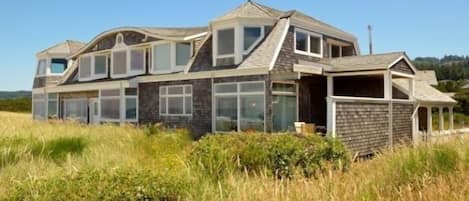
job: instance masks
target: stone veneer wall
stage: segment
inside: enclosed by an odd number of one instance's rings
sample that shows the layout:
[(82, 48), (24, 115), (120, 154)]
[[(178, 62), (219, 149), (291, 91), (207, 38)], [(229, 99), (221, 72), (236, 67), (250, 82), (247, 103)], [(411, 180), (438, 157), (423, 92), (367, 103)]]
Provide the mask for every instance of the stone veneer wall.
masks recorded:
[[(211, 96), (212, 92), (211, 79), (201, 79), (197, 80), (171, 81), (165, 82), (143, 83), (139, 83), (139, 123), (144, 124), (155, 123), (162, 122), (165, 126), (173, 128), (187, 128), (193, 133), (193, 137), (196, 139), (207, 133), (211, 132), (212, 126), (212, 100)], [(168, 86), (170, 85), (192, 85), (193, 101), (193, 107), (192, 116), (161, 116), (159, 112), (159, 86)]]
[(337, 102), (336, 105), (336, 133), (338, 138), (354, 153), (359, 152), (360, 155), (364, 155), (372, 153), (386, 147), (389, 143), (389, 103), (359, 103)]
[(410, 144), (412, 141), (412, 122), (413, 104), (409, 103), (393, 103), (393, 125), (392, 123), (393, 129), (393, 145), (402, 144), (402, 143), (406, 144)]

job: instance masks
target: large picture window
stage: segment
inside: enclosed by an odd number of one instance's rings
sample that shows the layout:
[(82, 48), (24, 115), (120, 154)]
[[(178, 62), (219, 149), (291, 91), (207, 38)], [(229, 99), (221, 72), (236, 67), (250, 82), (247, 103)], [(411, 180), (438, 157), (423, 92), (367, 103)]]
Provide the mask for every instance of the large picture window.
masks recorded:
[(179, 115), (183, 116), (192, 114), (192, 85), (181, 85), (179, 86), (164, 86), (160, 87), (160, 115)]
[(243, 82), (239, 83), (231, 83), (215, 84), (215, 101), (214, 105), (215, 115), (215, 132), (250, 131), (264, 131), (265, 109), (265, 91), (264, 82)]
[(297, 88), (295, 84), (285, 83), (273, 83), (272, 90), (273, 97), (272, 101), (273, 119), (273, 132), (285, 132), (294, 130), (294, 124), (297, 120)]
[(322, 57), (322, 50), (323, 44), (322, 39), (322, 35), (314, 33), (299, 29), (295, 29), (295, 52), (299, 54), (303, 54), (305, 55), (318, 57)]
[(100, 93), (100, 100), (101, 116), (101, 120), (105, 122), (120, 122), (120, 90), (118, 89), (115, 89), (111, 90), (101, 90)]
[(88, 102), (86, 98), (74, 98), (72, 99), (65, 99), (64, 102), (64, 119), (67, 120), (72, 120), (81, 122), (86, 123), (88, 119)]

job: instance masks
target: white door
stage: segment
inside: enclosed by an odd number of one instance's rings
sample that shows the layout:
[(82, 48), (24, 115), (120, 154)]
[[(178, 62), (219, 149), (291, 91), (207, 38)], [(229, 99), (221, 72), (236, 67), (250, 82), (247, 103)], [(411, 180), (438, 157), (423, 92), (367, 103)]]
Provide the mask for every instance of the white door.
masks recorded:
[(100, 120), (99, 111), (99, 103), (97, 98), (91, 98), (89, 102), (89, 108), (90, 120), (90, 124), (98, 124)]

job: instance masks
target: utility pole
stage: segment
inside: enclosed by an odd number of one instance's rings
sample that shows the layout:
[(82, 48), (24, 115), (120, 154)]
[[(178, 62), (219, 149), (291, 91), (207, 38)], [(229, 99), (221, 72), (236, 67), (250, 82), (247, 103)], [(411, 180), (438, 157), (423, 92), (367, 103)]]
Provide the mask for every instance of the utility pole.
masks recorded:
[(368, 25), (369, 39), (369, 54), (372, 55), (373, 53), (373, 48), (372, 33), (372, 26), (370, 25)]

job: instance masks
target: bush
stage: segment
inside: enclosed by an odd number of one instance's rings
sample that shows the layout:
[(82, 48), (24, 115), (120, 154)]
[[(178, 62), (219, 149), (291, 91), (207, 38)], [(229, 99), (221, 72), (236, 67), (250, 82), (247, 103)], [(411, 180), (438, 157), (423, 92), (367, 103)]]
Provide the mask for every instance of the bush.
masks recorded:
[(346, 170), (350, 165), (351, 159), (349, 153), (339, 141), (327, 139), (314, 135), (308, 136), (300, 136), (285, 134), (280, 135), (258, 134), (230, 134), (228, 135), (210, 135), (203, 138), (194, 145), (190, 158), (191, 162), (201, 171), (216, 179), (222, 178), (231, 171), (246, 171), (249, 173), (255, 173), (260, 171), (267, 170), (274, 176), (278, 178), (292, 178), (296, 174), (301, 174), (307, 177), (316, 176), (331, 167), (340, 170)]
[(160, 200), (171, 201), (182, 200), (187, 194), (190, 185), (189, 180), (162, 173), (158, 174), (150, 170), (121, 169), (113, 170), (108, 170), (89, 168), (70, 175), (58, 175), (44, 179), (27, 179), (18, 183), (13, 192), (9, 193), (9, 200)]

